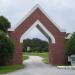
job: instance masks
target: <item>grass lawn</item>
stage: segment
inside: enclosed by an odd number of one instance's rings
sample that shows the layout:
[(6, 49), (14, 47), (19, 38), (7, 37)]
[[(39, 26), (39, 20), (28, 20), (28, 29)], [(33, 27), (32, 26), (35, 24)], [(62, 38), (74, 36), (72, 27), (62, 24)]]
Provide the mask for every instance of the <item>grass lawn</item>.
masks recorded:
[[(48, 64), (48, 52), (43, 52), (45, 53), (24, 53), (23, 56), (25, 57), (22, 58), (27, 58), (28, 54), (29, 55), (39, 56), (44, 58), (43, 62), (47, 64)], [(24, 56), (24, 55), (25, 55), (26, 56)]]
[(11, 72), (24, 68), (24, 65), (13, 65), (9, 66), (6, 66), (0, 67), (0, 74), (8, 73)]
[(23, 54), (23, 60), (25, 60), (29, 58), (27, 54), (25, 54), (27, 55)]

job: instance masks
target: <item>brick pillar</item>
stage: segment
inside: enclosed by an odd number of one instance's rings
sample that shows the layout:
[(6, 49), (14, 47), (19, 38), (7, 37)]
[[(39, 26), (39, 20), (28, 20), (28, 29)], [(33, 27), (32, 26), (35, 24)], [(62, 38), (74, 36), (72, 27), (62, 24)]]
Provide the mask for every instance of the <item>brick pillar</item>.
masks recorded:
[(49, 42), (49, 63), (52, 64), (65, 64), (65, 59), (64, 52), (63, 47), (62, 49), (59, 45), (55, 44), (50, 44)]
[(15, 33), (16, 32), (9, 32), (9, 36), (13, 39), (15, 43), (15, 47), (16, 47), (13, 54), (13, 58), (10, 60), (10, 64), (22, 64), (22, 57), (23, 59), (22, 54), (22, 45), (20, 43), (19, 39)]
[(11, 64), (22, 64), (22, 57), (23, 59), (22, 54), (22, 46), (17, 40), (16, 42), (16, 48), (14, 52), (13, 57), (11, 60)]

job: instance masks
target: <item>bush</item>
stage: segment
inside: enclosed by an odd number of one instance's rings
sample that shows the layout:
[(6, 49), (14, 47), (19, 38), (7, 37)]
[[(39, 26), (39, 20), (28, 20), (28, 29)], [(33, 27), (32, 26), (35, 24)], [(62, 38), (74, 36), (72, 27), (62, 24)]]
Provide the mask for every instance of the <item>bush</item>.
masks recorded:
[(66, 43), (65, 51), (66, 55), (71, 56), (69, 55), (75, 54), (75, 32), (74, 32), (71, 37)]
[(8, 37), (7, 37), (6, 33), (5, 33), (1, 31), (0, 32), (0, 66), (2, 66), (6, 65), (9, 61), (10, 58), (12, 57), (15, 46), (13, 41)]
[(40, 48), (36, 47), (35, 47), (31, 49), (31, 52), (40, 52), (41, 51)]
[(48, 47), (45, 47), (40, 50), (43, 52), (48, 52)]

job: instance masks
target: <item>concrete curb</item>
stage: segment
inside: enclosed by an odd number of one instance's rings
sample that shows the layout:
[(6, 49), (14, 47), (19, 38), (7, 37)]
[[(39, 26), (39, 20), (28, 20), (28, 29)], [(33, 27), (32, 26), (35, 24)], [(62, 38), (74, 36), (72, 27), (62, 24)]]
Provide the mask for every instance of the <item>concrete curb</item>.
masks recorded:
[(71, 69), (75, 70), (75, 66), (57, 66), (58, 69)]

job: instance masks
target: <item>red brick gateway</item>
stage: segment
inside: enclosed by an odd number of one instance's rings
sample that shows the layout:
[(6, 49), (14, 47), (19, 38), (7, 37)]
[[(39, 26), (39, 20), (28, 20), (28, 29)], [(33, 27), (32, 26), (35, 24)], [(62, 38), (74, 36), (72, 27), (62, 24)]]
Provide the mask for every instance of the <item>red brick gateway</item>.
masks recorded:
[(48, 51), (49, 55), (49, 63), (52, 64), (64, 64), (65, 62), (64, 47), (65, 35), (66, 33), (61, 29), (55, 25), (55, 24), (48, 16), (42, 9), (39, 5), (36, 5), (22, 20), (18, 25), (16, 29), (12, 30), (10, 29), (8, 32), (9, 36), (13, 38), (15, 40), (16, 44), (16, 49), (14, 53), (13, 58), (11, 61), (12, 64), (22, 64), (22, 51), (21, 38), (25, 32), (26, 35), (28, 31), (29, 31), (35, 26), (46, 36), (49, 41), (49, 47)]

